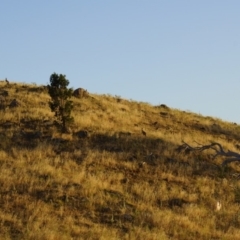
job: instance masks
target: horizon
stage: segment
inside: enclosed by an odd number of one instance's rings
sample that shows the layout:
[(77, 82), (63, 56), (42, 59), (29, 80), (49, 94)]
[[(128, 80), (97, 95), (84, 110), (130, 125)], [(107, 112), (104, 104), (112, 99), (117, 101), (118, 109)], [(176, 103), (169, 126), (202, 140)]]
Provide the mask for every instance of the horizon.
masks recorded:
[(196, 3), (185, 1), (158, 2), (128, 1), (115, 2), (107, 1), (100, 2), (94, 1), (83, 2), (73, 1), (69, 3), (56, 1), (36, 3), (29, 1), (11, 3), (5, 0), (2, 4), (0, 19), (2, 23), (1, 58), (0, 63), (3, 67), (0, 78), (16, 82), (33, 83), (40, 85), (45, 85), (49, 83), (50, 75), (54, 72), (65, 75), (70, 82), (69, 87), (77, 88), (81, 87), (86, 89), (91, 93), (118, 95), (125, 99), (150, 103), (154, 105), (165, 104), (172, 108), (193, 112), (205, 116), (211, 116), (225, 121), (240, 123), (240, 116), (237, 96), (240, 85), (239, 71), (240, 57), (240, 35), (239, 31), (240, 17), (238, 11), (240, 4), (237, 0), (227, 1), (203, 1)]

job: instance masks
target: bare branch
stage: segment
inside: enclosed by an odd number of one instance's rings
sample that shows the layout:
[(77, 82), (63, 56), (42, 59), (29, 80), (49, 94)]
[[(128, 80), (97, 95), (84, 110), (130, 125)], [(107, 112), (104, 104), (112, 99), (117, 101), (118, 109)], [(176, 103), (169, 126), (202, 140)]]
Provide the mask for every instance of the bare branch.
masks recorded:
[(227, 159), (222, 162), (222, 166), (224, 166), (232, 162), (239, 161), (240, 161), (240, 157), (238, 158), (231, 158)]
[(198, 151), (201, 152), (208, 149), (211, 149), (215, 151), (215, 155), (213, 156), (213, 160), (214, 159), (219, 156), (228, 157), (222, 162), (222, 166), (224, 166), (232, 162), (239, 161), (240, 161), (240, 154), (232, 151), (227, 150), (229, 151), (225, 152), (222, 146), (222, 145), (216, 142), (214, 142), (208, 145), (204, 145), (195, 147), (190, 146), (190, 145), (183, 141), (183, 144), (178, 148), (181, 149), (189, 149), (194, 151)]

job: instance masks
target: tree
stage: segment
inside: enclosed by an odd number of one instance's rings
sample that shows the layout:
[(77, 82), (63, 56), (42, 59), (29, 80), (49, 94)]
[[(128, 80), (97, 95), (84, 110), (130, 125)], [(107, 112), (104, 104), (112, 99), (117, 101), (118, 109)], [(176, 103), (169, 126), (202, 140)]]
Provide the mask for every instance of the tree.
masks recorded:
[[(69, 80), (67, 80), (65, 75), (53, 73), (50, 77), (50, 85), (46, 86), (48, 87), (48, 92), (51, 98), (51, 100), (49, 103), (50, 109), (51, 107), (52, 112), (55, 112), (55, 116), (60, 123), (62, 132), (67, 132), (67, 124), (73, 122), (73, 117), (71, 117), (71, 112), (73, 108), (73, 102), (69, 100), (72, 96), (73, 92), (73, 88), (66, 88), (69, 84)], [(59, 126), (59, 122), (57, 122), (58, 124)]]

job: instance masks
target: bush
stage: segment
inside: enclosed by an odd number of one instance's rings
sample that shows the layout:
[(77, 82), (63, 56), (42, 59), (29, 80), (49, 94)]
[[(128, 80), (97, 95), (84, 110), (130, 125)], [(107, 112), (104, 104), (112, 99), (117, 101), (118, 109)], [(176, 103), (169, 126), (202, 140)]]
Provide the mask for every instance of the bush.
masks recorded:
[(69, 80), (67, 80), (65, 75), (53, 73), (50, 77), (50, 85), (46, 86), (48, 87), (48, 92), (51, 97), (51, 101), (49, 103), (50, 109), (51, 107), (52, 112), (55, 112), (55, 116), (60, 123), (58, 122), (56, 123), (60, 124), (62, 132), (67, 132), (68, 127), (66, 126), (69, 124), (74, 121), (72, 116), (71, 118), (71, 112), (73, 108), (73, 103), (69, 100), (72, 96), (73, 92), (73, 88), (66, 88), (69, 84)]

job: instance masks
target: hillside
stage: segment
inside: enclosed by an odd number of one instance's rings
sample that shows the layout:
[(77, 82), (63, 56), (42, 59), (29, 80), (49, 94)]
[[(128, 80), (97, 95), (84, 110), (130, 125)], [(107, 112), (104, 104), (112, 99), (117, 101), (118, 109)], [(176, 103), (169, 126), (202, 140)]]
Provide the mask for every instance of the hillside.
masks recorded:
[[(20, 83), (7, 83), (0, 81), (0, 239), (30, 239), (34, 240), (77, 239), (127, 240), (202, 239), (240, 239), (240, 186), (239, 182), (240, 166), (238, 162), (233, 162), (222, 168), (223, 156), (213, 158), (214, 150), (192, 151), (188, 148), (181, 148), (183, 141), (195, 147), (216, 142), (220, 143), (224, 149), (239, 152), (240, 126), (214, 118), (170, 108), (164, 104), (156, 106), (145, 103), (122, 99), (118, 96), (91, 94), (83, 99), (73, 98), (74, 106), (73, 114), (75, 121), (72, 127), (72, 134), (59, 134), (53, 125), (54, 115), (48, 106), (49, 96), (45, 87)], [(222, 205), (221, 210), (217, 209), (218, 202)]]

